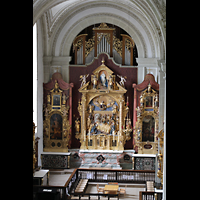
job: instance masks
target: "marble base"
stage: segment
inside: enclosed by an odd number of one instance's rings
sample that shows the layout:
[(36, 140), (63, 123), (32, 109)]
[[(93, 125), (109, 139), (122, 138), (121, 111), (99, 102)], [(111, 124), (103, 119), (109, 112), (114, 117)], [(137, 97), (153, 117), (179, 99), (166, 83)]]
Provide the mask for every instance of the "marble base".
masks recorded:
[(82, 160), (80, 168), (101, 168), (118, 169), (122, 169), (122, 167), (120, 165), (120, 161), (124, 156), (124, 152), (122, 151), (104, 150), (80, 150), (79, 153), (79, 157), (83, 159)]
[(43, 152), (45, 153), (41, 154), (42, 165), (42, 169), (65, 169), (70, 168), (70, 154), (72, 153), (66, 153), (50, 152), (49, 153)]

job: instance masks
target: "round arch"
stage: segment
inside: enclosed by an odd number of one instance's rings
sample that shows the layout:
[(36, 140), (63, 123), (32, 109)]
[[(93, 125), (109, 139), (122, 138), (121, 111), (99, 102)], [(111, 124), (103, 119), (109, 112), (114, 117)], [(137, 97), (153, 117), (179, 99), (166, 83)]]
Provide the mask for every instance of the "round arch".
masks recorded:
[(69, 16), (66, 15), (62, 17), (62, 22), (60, 22), (56, 32), (54, 32), (54, 36), (51, 38), (48, 53), (49, 55), (58, 56), (69, 56), (70, 49), (73, 41), (76, 36), (85, 28), (96, 23), (100, 23), (104, 22), (116, 25), (125, 30), (132, 38), (137, 45), (138, 53), (138, 57), (144, 58), (145, 57), (151, 58), (152, 57), (160, 57), (160, 51), (158, 39), (158, 35), (155, 33), (155, 29), (153, 30), (151, 25), (145, 20), (144, 21), (144, 16), (139, 17), (139, 13), (132, 12), (130, 15), (126, 13), (127, 9), (121, 10), (117, 7), (109, 8), (99, 5), (99, 7), (92, 7), (88, 8), (82, 7), (74, 13)]
[[(114, 25), (116, 25), (123, 29), (128, 33), (130, 34), (133, 40), (136, 44), (137, 45), (138, 55), (142, 56), (140, 57), (145, 57), (147, 52), (146, 51), (146, 46), (144, 40), (144, 38), (142, 38), (139, 32), (135, 29), (131, 27), (128, 27), (128, 25), (125, 19), (124, 20), (116, 17), (118, 16), (111, 16), (107, 17), (106, 14), (102, 14), (104, 15), (98, 15), (94, 17), (94, 15), (90, 16), (89, 16), (83, 20), (75, 24), (71, 27), (70, 28), (71, 31), (70, 32), (65, 34), (65, 37), (63, 37), (60, 47), (60, 49), (57, 45), (57, 50), (61, 56), (70, 55), (70, 49), (73, 42), (73, 41), (78, 34), (80, 32), (85, 28), (91, 25), (104, 22), (107, 23), (111, 23)], [(104, 20), (102, 22), (102, 16), (104, 16)], [(92, 23), (87, 23), (89, 21)]]

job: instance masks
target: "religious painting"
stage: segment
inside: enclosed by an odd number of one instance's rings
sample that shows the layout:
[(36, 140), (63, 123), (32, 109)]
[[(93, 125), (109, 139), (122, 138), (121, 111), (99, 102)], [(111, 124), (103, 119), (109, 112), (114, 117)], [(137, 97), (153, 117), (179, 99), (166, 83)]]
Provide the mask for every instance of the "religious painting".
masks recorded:
[(53, 106), (60, 106), (61, 102), (61, 100), (60, 95), (53, 95)]
[(50, 119), (50, 139), (53, 139), (62, 140), (62, 116), (59, 114), (53, 114)]
[(146, 99), (146, 107), (152, 107), (153, 99), (153, 97), (151, 96), (147, 96)]
[(152, 116), (148, 115), (144, 117), (142, 123), (142, 140), (143, 142), (146, 141), (154, 142), (154, 134), (155, 124), (155, 120)]

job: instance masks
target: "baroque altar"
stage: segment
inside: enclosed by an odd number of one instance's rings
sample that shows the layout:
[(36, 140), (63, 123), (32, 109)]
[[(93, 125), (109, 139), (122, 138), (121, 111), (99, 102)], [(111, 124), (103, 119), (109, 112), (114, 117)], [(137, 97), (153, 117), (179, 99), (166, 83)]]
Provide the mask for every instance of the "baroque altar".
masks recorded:
[(82, 81), (79, 91), (82, 95), (81, 101), (79, 101), (78, 110), (81, 117), (81, 123), (78, 119), (75, 121), (76, 131), (76, 138), (80, 140), (81, 144), (80, 150), (84, 150), (88, 149), (91, 150), (117, 150), (119, 151), (124, 150), (124, 144), (127, 142), (125, 141), (130, 139), (131, 125), (131, 121), (128, 116), (129, 109), (127, 101), (125, 103), (124, 95), (127, 91), (124, 86), (125, 78), (121, 77), (120, 84), (115, 81), (115, 75), (113, 75), (113, 71), (108, 68), (104, 63), (104, 59), (101, 60), (102, 64), (92, 72), (94, 73), (91, 76), (91, 80), (86, 83), (86, 79), (90, 74), (82, 75), (80, 77)]
[(90, 77), (90, 81), (86, 81), (90, 74), (80, 75), (81, 86), (79, 91), (82, 95), (81, 99), (78, 104), (78, 111), (81, 119), (77, 118), (75, 121), (76, 134), (76, 138), (79, 139), (81, 144), (79, 154), (82, 159), (81, 167), (97, 167), (116, 168), (120, 169), (120, 160), (124, 155), (124, 146), (127, 140), (131, 140), (130, 134), (132, 130), (128, 102), (128, 97), (126, 100), (124, 95), (128, 92), (125, 88), (126, 77), (116, 74), (121, 79), (120, 83), (116, 82), (116, 76), (113, 71), (108, 68), (105, 64), (104, 58), (102, 55), (101, 65), (96, 68), (92, 73)]
[(134, 92), (134, 122), (133, 120), (134, 131), (135, 147), (139, 148), (138, 149), (138, 154), (157, 154), (158, 150), (158, 142), (159, 120), (159, 84), (156, 83), (155, 80), (154, 76), (151, 74), (147, 74), (144, 79), (144, 81), (140, 84), (139, 85), (133, 84)]
[(52, 75), (51, 81), (43, 84), (44, 90), (44, 105), (43, 136), (43, 152), (68, 152), (68, 146), (70, 146), (71, 140), (71, 136), (72, 114), (72, 91), (73, 83), (68, 84), (62, 80), (62, 75), (57, 72)]

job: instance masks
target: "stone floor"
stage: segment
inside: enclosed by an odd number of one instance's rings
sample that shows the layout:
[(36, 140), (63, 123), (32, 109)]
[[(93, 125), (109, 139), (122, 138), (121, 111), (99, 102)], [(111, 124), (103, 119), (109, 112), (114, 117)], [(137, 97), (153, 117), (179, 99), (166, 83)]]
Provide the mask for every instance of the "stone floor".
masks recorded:
[[(49, 185), (60, 186), (66, 185), (65, 184), (66, 182), (70, 176), (74, 169), (68, 169), (66, 170), (52, 170), (50, 171), (49, 180)], [(134, 200), (139, 199), (139, 191), (145, 191), (145, 184), (126, 184), (127, 186), (126, 190), (126, 194), (125, 198), (124, 195), (120, 195), (119, 199)], [(86, 189), (86, 193), (97, 193), (96, 183), (92, 182), (93, 183), (89, 183)], [(119, 187), (121, 188), (125, 188), (125, 184), (123, 183), (119, 183)], [(104, 183), (99, 183), (100, 188), (101, 187), (104, 187), (106, 183), (106, 182)]]
[(56, 186), (64, 186), (66, 182), (70, 176), (71, 174), (74, 170), (75, 169), (67, 169), (65, 170), (50, 170), (49, 181), (49, 185)]

